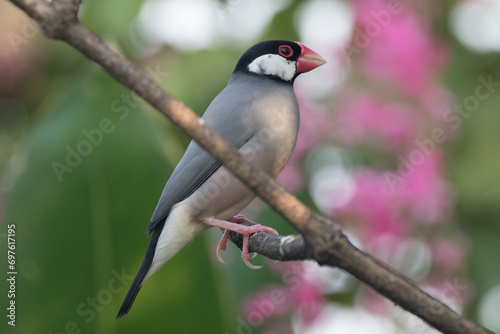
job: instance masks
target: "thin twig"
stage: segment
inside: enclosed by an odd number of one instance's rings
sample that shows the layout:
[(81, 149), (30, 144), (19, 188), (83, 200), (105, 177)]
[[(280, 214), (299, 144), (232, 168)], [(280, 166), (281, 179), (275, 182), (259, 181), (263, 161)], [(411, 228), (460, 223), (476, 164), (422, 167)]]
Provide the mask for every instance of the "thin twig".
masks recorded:
[[(162, 87), (142, 73), (139, 69), (78, 22), (79, 0), (9, 0), (38, 22), (45, 34), (50, 38), (63, 40), (98, 64), (112, 76), (166, 116), (197, 142), (295, 227), (300, 234), (299, 236), (275, 236), (264, 233), (257, 233), (250, 238), (250, 249), (271, 258), (284, 261), (311, 258), (321, 264), (339, 267), (370, 286), (389, 299), (422, 319), (443, 333), (455, 334), (468, 333), (486, 334), (488, 331), (454, 312), (447, 306), (423, 291), (410, 279), (376, 258), (359, 250), (351, 244), (338, 225), (313, 213), (292, 195), (267, 175), (244, 160), (241, 155), (214, 131), (205, 125), (199, 117), (182, 103), (171, 97)], [(238, 244), (238, 236), (232, 235), (231, 239)]]

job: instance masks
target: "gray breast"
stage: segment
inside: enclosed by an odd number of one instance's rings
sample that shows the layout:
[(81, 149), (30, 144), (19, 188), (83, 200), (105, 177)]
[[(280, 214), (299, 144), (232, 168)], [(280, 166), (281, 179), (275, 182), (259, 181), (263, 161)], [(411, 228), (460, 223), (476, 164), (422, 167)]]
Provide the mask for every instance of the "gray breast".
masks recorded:
[[(246, 107), (233, 110), (238, 113), (238, 123), (252, 128), (250, 137), (239, 149), (244, 158), (267, 173), (275, 179), (285, 166), (293, 151), (296, 142), (299, 124), (299, 111), (297, 101), (291, 85), (286, 85), (266, 79), (262, 82), (253, 82), (252, 79), (229, 83), (226, 94), (239, 94), (243, 98), (238, 102)], [(220, 219), (227, 219), (238, 213), (254, 199), (255, 195), (226, 169), (222, 167), (188, 199), (195, 209), (193, 213), (197, 218), (213, 216)], [(220, 119), (219, 123), (213, 125), (220, 129)], [(208, 115), (208, 122), (210, 126), (210, 115)]]
[[(297, 100), (293, 88), (290, 84), (286, 84), (265, 78), (253, 77), (244, 81), (239, 85), (235, 85), (238, 91), (253, 92), (248, 95), (248, 99), (251, 99), (251, 107), (240, 114), (245, 124), (254, 124), (255, 129), (252, 136), (253, 144), (246, 149), (253, 149), (255, 155), (262, 155), (265, 161), (259, 161), (259, 157), (248, 157), (252, 160), (255, 159), (255, 165), (260, 163), (259, 167), (263, 169), (273, 177), (277, 177), (288, 161), (292, 153), (296, 143), (299, 126), (299, 110)], [(246, 152), (247, 155), (252, 152)]]

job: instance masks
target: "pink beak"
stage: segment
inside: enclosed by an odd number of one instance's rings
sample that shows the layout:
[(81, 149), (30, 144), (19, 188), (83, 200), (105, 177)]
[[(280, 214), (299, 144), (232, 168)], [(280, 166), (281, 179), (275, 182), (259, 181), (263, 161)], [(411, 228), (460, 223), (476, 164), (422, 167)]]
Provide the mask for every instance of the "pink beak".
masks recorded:
[(297, 60), (296, 64), (297, 68), (297, 73), (302, 73), (310, 71), (326, 63), (326, 60), (317, 53), (309, 48), (303, 44), (298, 42), (294, 42), (299, 45), (301, 49), (301, 53)]

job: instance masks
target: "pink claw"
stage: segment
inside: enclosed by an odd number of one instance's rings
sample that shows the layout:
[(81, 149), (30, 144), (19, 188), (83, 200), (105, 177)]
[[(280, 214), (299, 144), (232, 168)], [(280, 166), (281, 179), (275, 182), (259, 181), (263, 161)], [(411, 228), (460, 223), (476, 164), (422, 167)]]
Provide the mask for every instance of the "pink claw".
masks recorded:
[(222, 259), (221, 255), (221, 251), (225, 251), (226, 249), (227, 241), (230, 235), (230, 233), (231, 231), (226, 229), (222, 237), (219, 242), (216, 250), (216, 254), (218, 259), (221, 263), (227, 263)]
[[(241, 215), (233, 217), (227, 221), (220, 220), (213, 218), (204, 219), (203, 223), (211, 226), (215, 226), (226, 229), (219, 243), (216, 251), (217, 257), (223, 264), (224, 262), (220, 254), (221, 250), (225, 250), (230, 233), (232, 231), (236, 232), (243, 235), (242, 258), (247, 266), (252, 269), (259, 269), (263, 266), (254, 266), (249, 262), (252, 258), (249, 254), (248, 249), (249, 237), (253, 234), (259, 232), (266, 232), (278, 235), (277, 231), (269, 227), (263, 226), (259, 224), (256, 224)], [(252, 226), (240, 225), (242, 223), (253, 224)]]

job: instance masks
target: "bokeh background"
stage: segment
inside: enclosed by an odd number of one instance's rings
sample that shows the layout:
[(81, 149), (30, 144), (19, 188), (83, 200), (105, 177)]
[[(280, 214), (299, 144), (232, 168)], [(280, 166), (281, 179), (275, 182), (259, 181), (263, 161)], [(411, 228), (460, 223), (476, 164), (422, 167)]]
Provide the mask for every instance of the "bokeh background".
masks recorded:
[[(500, 2), (493, 0), (456, 1), (356, 0), (318, 0), (302, 1), (192, 0), (104, 1), (85, 0), (79, 19), (200, 115), (225, 85), (240, 55), (254, 43), (267, 39), (299, 40), (324, 56), (329, 64), (298, 78), (295, 86), (301, 107), (301, 126), (296, 152), (278, 180), (313, 209), (340, 222), (354, 243), (398, 268), (461, 313), (495, 331), (500, 331), (500, 77)], [(8, 1), (0, 1), (0, 266), (3, 277), (7, 275), (7, 225), (16, 225), (16, 328), (9, 326), (4, 314), (0, 326), (1, 333), (280, 333), (356, 333), (360, 334), (433, 333), (432, 329), (340, 271), (318, 267), (312, 263), (274, 263), (257, 256), (253, 261), (266, 267), (256, 272), (246, 268), (233, 245), (223, 255), (228, 265), (217, 263), (214, 254), (220, 231), (213, 229), (198, 237), (157, 273), (142, 289), (129, 315), (117, 322), (114, 317), (141, 262), (149, 240), (143, 235), (164, 185), (190, 140), (177, 128), (114, 81), (98, 67), (63, 42), (47, 40), (29, 18)], [(244, 214), (285, 234), (295, 232), (284, 220), (257, 199)], [(6, 313), (8, 284), (0, 279), (1, 307)]]

